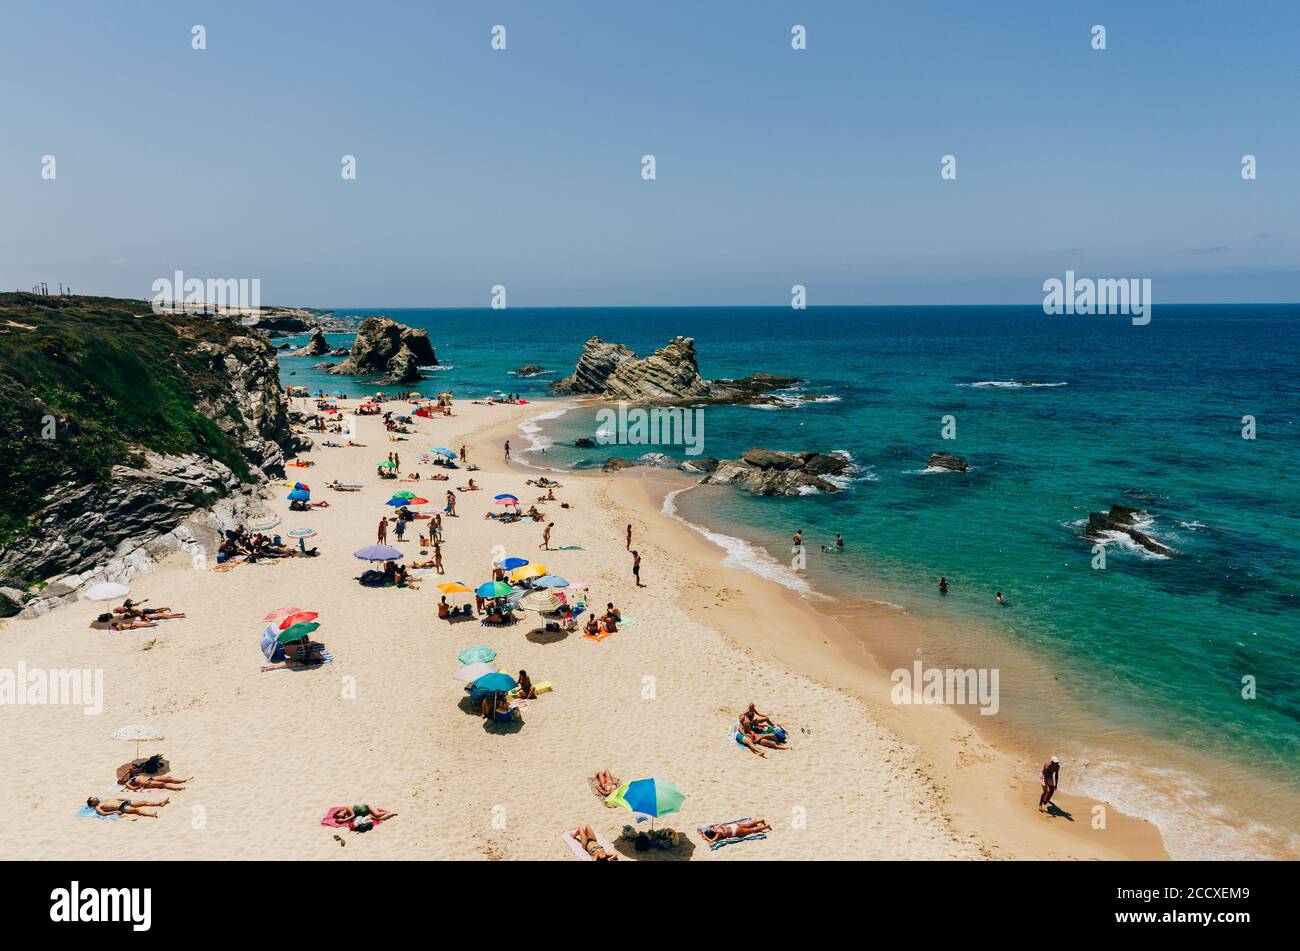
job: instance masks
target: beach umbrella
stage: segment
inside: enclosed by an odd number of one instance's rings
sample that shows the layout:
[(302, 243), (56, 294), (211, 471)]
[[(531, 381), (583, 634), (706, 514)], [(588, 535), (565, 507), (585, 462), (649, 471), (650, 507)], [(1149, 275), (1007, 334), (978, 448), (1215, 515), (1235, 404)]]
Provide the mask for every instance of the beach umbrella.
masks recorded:
[(292, 501), (308, 501), (310, 498), (310, 494), (308, 490), (294, 488), (296, 489), (291, 490), (287, 497), (287, 500)]
[(538, 564), (531, 563), (516, 569), (509, 574), (512, 581), (516, 582), (530, 578), (543, 576), (547, 574), (548, 570), (546, 566)]
[(454, 451), (446, 447), (437, 447), (432, 450), (432, 452), (445, 457), (449, 459), (453, 459), (457, 458), (457, 453)]
[(306, 538), (315, 536), (317, 534), (315, 530), (310, 528), (296, 528), (290, 530), (286, 533), (289, 537), (296, 538)]
[(114, 582), (102, 582), (92, 586), (84, 592), (85, 596), (92, 600), (99, 601), (110, 600), (122, 597), (129, 593), (129, 586)]
[(547, 574), (533, 581), (533, 586), (541, 588), (561, 588), (568, 587), (568, 581), (559, 576), (551, 574)]
[(496, 500), (496, 504), (506, 506), (519, 506), (519, 501), (511, 496), (506, 498), (500, 498)]
[(354, 552), (354, 557), (371, 562), (399, 560), (402, 556), (401, 552), (389, 546), (376, 544), (364, 548)]
[(502, 500), (508, 500), (506, 499), (517, 501), (517, 496), (508, 493), (506, 494), (501, 494), (494, 496), (494, 499), (499, 501)]
[(439, 583), (436, 587), (444, 594), (463, 593), (473, 593), (471, 589), (462, 582), (457, 581)]
[(319, 612), (303, 611), (288, 616), (281, 621), (278, 625), (278, 630), (285, 630), (296, 624), (313, 621), (319, 616)]
[(261, 648), (265, 657), (269, 662), (273, 657), (278, 643), (278, 636), (279, 632), (272, 624), (264, 630), (261, 640)]
[(113, 739), (136, 742), (136, 758), (139, 758), (139, 747), (141, 742), (152, 742), (162, 740), (162, 735), (152, 728), (144, 725), (128, 725), (120, 728), (109, 736)]
[(392, 495), (393, 498), (402, 498), (411, 499), (416, 498), (416, 494), (410, 491), (404, 490), (402, 491), (394, 492)]
[(486, 646), (478, 646), (463, 650), (458, 656), (458, 661), (463, 665), (467, 665), (475, 663), (489, 663), (495, 659), (497, 655), (496, 651)]
[(517, 557), (506, 557), (496, 566), (508, 571), (511, 571), (529, 564), (529, 559)]
[(395, 507), (400, 507), (413, 504), (412, 500), (402, 497), (392, 497), (384, 504)]
[(383, 468), (388, 469), (392, 469), (396, 468), (396, 463), (391, 460), (385, 460), (378, 465)]
[(479, 586), (474, 592), (478, 596), (485, 598), (505, 597), (511, 593), (513, 589), (507, 584), (503, 582), (489, 581)]
[(293, 614), (300, 613), (304, 610), (298, 607), (286, 607), (274, 611), (268, 614), (263, 620), (267, 622), (274, 622), (279, 621)]
[(517, 681), (507, 674), (494, 671), (484, 675), (473, 681), (473, 685), (476, 690), (497, 693), (509, 692), (517, 685)]
[(490, 664), (483, 662), (476, 662), (461, 667), (453, 676), (453, 679), (463, 682), (474, 681), (484, 676), (495, 672), (495, 668)]
[(548, 591), (533, 591), (524, 593), (518, 600), (517, 605), (523, 609), (535, 611), (541, 613), (546, 613), (557, 610), (560, 606), (560, 599)]
[(623, 806), (633, 812), (654, 818), (673, 813), (679, 812), (684, 795), (675, 785), (668, 781), (646, 778), (623, 784), (604, 800), (607, 805)]
[(310, 491), (310, 486), (304, 483), (299, 481), (294, 483), (293, 488), (306, 491)]
[(277, 641), (282, 644), (292, 642), (306, 637), (319, 628), (321, 624), (314, 622), (307, 622), (305, 623), (298, 623), (280, 631), (277, 636)]

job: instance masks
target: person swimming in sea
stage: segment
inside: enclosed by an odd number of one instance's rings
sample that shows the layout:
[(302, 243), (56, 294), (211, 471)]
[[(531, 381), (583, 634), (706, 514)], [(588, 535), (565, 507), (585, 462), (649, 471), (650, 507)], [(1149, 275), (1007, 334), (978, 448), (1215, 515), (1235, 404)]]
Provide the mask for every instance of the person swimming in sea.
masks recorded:
[(942, 594), (946, 594), (948, 590), (948, 583), (945, 576), (939, 579), (938, 586), (939, 592)]
[(1006, 604), (1006, 599), (1002, 592), (996, 592), (995, 601), (1000, 605)]
[(844, 549), (844, 542), (842, 537), (843, 536), (837, 533), (834, 541), (833, 546), (822, 545), (822, 552), (842, 552)]

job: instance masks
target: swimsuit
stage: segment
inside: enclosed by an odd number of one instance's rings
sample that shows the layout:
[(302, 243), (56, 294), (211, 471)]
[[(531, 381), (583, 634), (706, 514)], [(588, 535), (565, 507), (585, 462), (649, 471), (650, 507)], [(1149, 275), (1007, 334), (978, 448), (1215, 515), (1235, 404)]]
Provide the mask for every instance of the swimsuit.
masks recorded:
[(117, 808), (118, 812), (124, 813), (126, 809), (132, 805), (131, 800), (124, 800)]

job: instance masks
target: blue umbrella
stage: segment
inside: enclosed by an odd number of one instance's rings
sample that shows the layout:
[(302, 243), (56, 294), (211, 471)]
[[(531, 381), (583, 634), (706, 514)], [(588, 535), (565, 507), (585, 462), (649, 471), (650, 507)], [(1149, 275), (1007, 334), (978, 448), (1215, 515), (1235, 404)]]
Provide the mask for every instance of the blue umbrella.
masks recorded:
[(494, 496), (494, 500), (517, 499), (516, 495), (508, 493), (504, 494), (501, 494)]
[(566, 579), (552, 574), (548, 574), (535, 579), (532, 583), (534, 587), (547, 588), (559, 588), (566, 587), (570, 584)]
[(473, 682), (474, 689), (481, 691), (498, 693), (507, 692), (513, 689), (517, 684), (516, 680), (507, 674), (494, 672), (482, 676)]
[(445, 447), (437, 447), (430, 451), (450, 459), (453, 459), (457, 458), (457, 453), (450, 449)]
[(360, 559), (370, 561), (382, 561), (399, 560), (402, 556), (401, 552), (389, 546), (376, 544), (364, 548), (354, 552), (354, 556)]
[(288, 495), (287, 498), (290, 501), (308, 501), (310, 498), (310, 494), (308, 490), (294, 488)]
[(685, 796), (675, 785), (670, 782), (653, 778), (647, 778), (626, 783), (621, 786), (605, 800), (607, 805), (620, 805), (635, 813), (656, 817), (678, 812)]
[(511, 571), (524, 566), (530, 563), (529, 559), (514, 557), (509, 557), (500, 562), (500, 567), (507, 571)]
[(410, 499), (399, 497), (393, 497), (384, 504), (396, 507), (406, 506), (412, 503)]

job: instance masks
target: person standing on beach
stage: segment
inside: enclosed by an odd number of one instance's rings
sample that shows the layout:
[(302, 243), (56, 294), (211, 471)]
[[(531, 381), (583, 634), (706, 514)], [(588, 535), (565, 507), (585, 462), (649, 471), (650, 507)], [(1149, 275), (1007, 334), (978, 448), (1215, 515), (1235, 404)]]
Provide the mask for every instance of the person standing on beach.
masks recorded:
[(504, 446), (504, 457), (505, 461), (509, 461), (511, 457), (511, 449), (509, 440), (506, 440)]
[(640, 574), (641, 558), (638, 551), (633, 550), (633, 564), (632, 571), (637, 587), (645, 587), (640, 580)]
[(449, 489), (446, 494), (447, 503), (445, 513), (452, 517), (456, 517), (456, 495)]
[(394, 451), (393, 458), (395, 471), (400, 475), (400, 456)]
[(550, 546), (550, 536), (554, 523), (550, 522), (545, 527), (543, 533), (542, 543), (539, 547), (545, 550), (549, 550)]
[(631, 550), (630, 546), (632, 538), (632, 525), (628, 524), (626, 528), (626, 550), (630, 551)]
[(1053, 755), (1048, 763), (1044, 764), (1039, 779), (1042, 786), (1042, 792), (1040, 796), (1039, 808), (1040, 812), (1051, 805), (1051, 800), (1056, 791), (1059, 781), (1059, 760), (1057, 756)]
[(382, 544), (386, 543), (388, 522), (386, 517), (381, 517), (378, 525), (377, 536), (377, 543)]
[(435, 539), (433, 547), (433, 559), (435, 569), (439, 575), (445, 574), (443, 564), (441, 546)]
[(460, 458), (463, 463), (468, 464), (468, 460), (467, 445), (462, 444), (460, 448)]
[(405, 524), (403, 519), (399, 517), (396, 521), (394, 526), (397, 542), (404, 542)]

